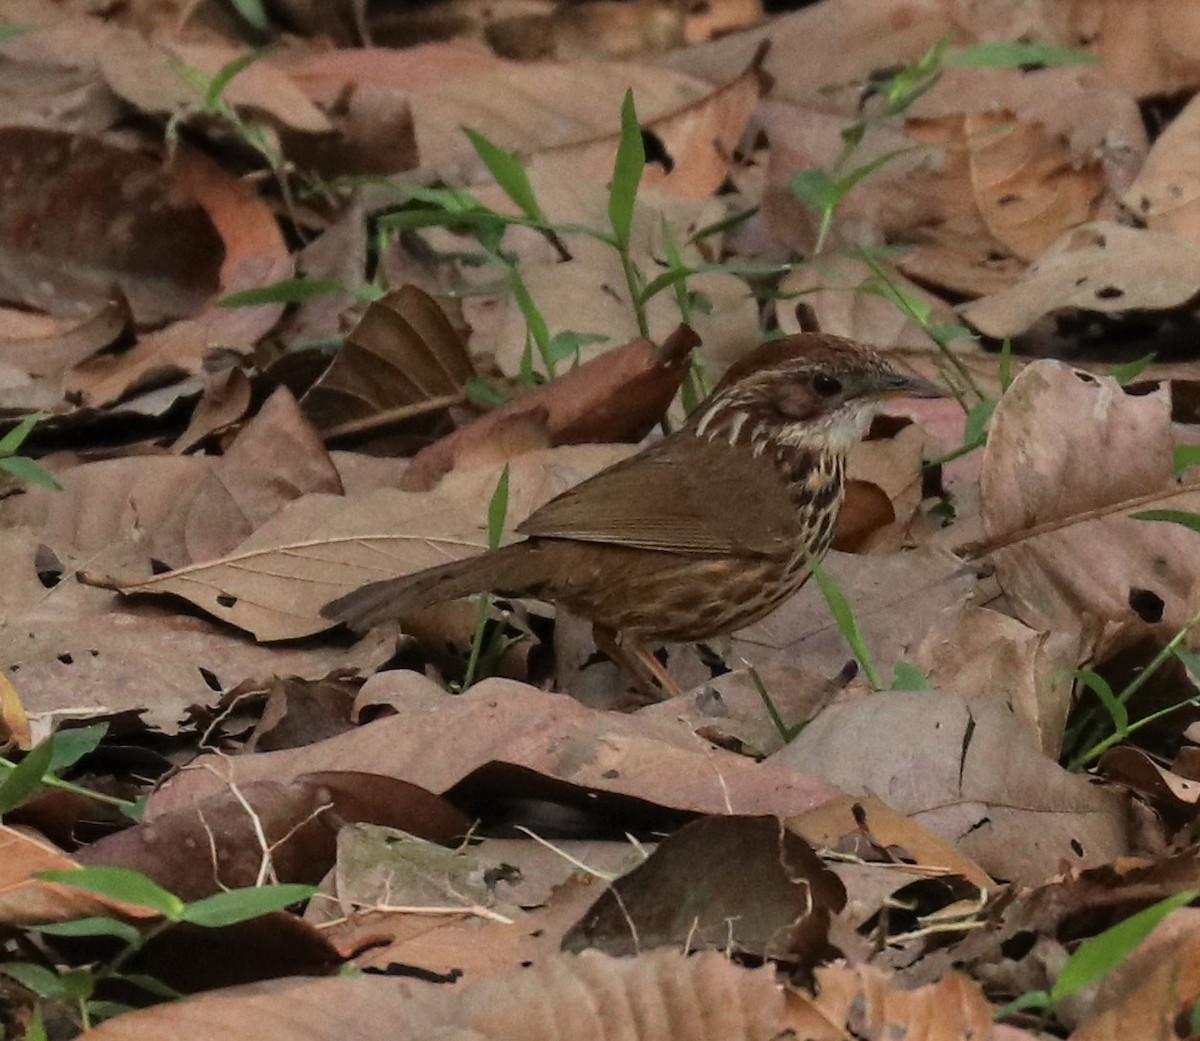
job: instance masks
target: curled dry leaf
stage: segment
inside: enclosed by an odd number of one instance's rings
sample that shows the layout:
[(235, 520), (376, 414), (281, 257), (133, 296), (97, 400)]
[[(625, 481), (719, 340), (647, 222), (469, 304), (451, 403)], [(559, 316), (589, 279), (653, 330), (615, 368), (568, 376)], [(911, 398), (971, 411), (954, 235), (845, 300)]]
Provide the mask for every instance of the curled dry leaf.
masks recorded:
[(1200, 566), (1200, 538), (1180, 525), (1139, 521), (1127, 515), (1136, 509), (1200, 510), (1200, 493), (1174, 480), (1169, 398), (1163, 390), (1140, 396), (1127, 395), (1113, 378), (1090, 375), (1056, 362), (1039, 361), (1022, 370), (995, 410), (981, 472), (981, 515), (1000, 583), (1025, 623), (1039, 630), (1079, 631), (1091, 622), (1161, 623), (1173, 630), (1182, 627), (1195, 610), (1191, 600)]
[(952, 844), (994, 877), (1031, 885), (1060, 870), (1063, 863), (1082, 866), (1103, 863), (1127, 852), (1122, 796), (1094, 786), (1087, 778), (1069, 774), (1039, 751), (1007, 706), (997, 700), (967, 702), (955, 694), (938, 691), (886, 692), (830, 706), (770, 761), (805, 768), (847, 792), (875, 795)]
[(1180, 306), (1194, 297), (1200, 281), (1200, 243), (1163, 232), (1131, 228), (1109, 222), (1091, 222), (1067, 233), (1045, 252), (1015, 284), (962, 307), (963, 316), (977, 329), (996, 338), (1019, 335), (1045, 315), (1070, 308), (1114, 314), (1135, 310), (1161, 310)]
[(570, 444), (597, 441), (639, 441), (664, 414), (687, 373), (691, 350), (700, 342), (693, 331), (682, 325), (659, 346), (645, 340), (636, 340), (597, 357), (551, 381), (528, 392), (419, 452), (405, 474), (400, 486), (411, 491), (429, 490), (463, 457), (495, 437), (499, 426), (517, 415), (544, 409), (544, 425), (550, 444)]
[(1058, 756), (1072, 698), (1073, 672), (1087, 657), (1091, 634), (1079, 631), (1038, 631), (1009, 616), (986, 608), (967, 606), (957, 613), (938, 618), (918, 650), (914, 660), (936, 688), (955, 690), (968, 700), (1000, 697), (1010, 706), (1037, 746), (1051, 759)]
[(386, 422), (421, 414), (418, 406), (445, 408), (449, 401), (462, 401), (464, 384), (475, 372), (462, 340), (434, 299), (414, 285), (404, 285), (370, 304), (360, 320), (347, 336), (327, 370), (300, 400), (305, 413), (326, 437), (383, 426)]
[(35, 376), (59, 376), (65, 371), (111, 345), (131, 329), (133, 317), (127, 302), (118, 291), (108, 302), (99, 305), (92, 315), (59, 331), (43, 335), (5, 338), (0, 341), (0, 362), (11, 365)]
[(265, 871), (280, 882), (317, 883), (334, 865), (338, 830), (346, 822), (366, 822), (384, 825), (438, 842), (453, 843), (469, 832), (471, 822), (444, 800), (416, 786), (389, 777), (349, 771), (304, 774), (287, 783), (264, 780), (218, 792), (194, 804), (101, 839), (81, 850), (77, 858), (85, 865), (119, 866), (139, 871), (188, 902), (228, 889), (260, 885)]
[(1200, 179), (1197, 175), (1197, 163), (1200, 159), (1200, 98), (1193, 97), (1178, 116), (1169, 123), (1155, 142), (1123, 200), (1124, 204), (1153, 230), (1172, 233), (1193, 241), (1200, 240)]
[(698, 819), (666, 837), (646, 862), (615, 881), (563, 940), (564, 951), (596, 949), (615, 955), (629, 955), (663, 946), (681, 946), (687, 950), (719, 949), (811, 967), (825, 955), (829, 919), (845, 906), (846, 892), (834, 873), (823, 864), (810, 845), (774, 817), (721, 816)]
[(799, 1003), (800, 1035), (816, 1041), (836, 1041), (848, 1037), (903, 1037), (912, 1041), (961, 1041), (994, 1037), (993, 1009), (976, 983), (958, 973), (949, 973), (936, 983), (913, 989), (871, 965), (848, 966), (843, 964), (817, 967), (814, 998)]

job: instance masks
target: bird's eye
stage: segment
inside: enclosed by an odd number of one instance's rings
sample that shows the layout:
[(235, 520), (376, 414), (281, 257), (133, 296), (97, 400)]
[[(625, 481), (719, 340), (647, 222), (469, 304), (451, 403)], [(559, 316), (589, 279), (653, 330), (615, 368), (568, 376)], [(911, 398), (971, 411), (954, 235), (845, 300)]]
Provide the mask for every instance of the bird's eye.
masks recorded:
[(824, 374), (816, 374), (812, 380), (812, 386), (817, 395), (824, 398), (830, 398), (840, 393), (843, 389), (840, 381), (834, 377)]

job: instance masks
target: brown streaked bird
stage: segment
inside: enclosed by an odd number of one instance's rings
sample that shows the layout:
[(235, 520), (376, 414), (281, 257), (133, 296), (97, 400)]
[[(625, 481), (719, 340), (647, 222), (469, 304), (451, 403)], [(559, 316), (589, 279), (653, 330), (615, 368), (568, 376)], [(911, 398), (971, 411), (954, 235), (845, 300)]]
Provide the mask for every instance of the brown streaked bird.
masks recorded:
[(470, 558), (371, 583), (325, 605), (322, 615), (361, 630), (434, 604), (481, 592), (553, 600), (593, 623), (598, 646), (650, 690), (654, 679), (672, 695), (679, 689), (646, 647), (646, 643), (701, 641), (745, 627), (764, 617), (801, 587), (810, 575), (809, 558), (819, 560), (830, 547), (843, 497), (846, 451), (864, 434), (885, 399), (898, 396), (941, 397), (945, 392), (926, 380), (896, 371), (877, 353), (850, 340), (826, 334), (804, 333), (763, 344), (738, 362), (680, 429), (550, 500), (515, 529), (526, 539)]

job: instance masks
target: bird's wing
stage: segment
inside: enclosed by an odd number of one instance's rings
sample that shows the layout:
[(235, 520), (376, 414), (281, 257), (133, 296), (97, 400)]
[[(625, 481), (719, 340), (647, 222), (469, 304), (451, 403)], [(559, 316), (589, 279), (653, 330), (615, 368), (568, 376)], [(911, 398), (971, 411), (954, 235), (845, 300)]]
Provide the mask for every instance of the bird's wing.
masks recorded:
[(542, 506), (516, 529), (527, 536), (573, 539), (695, 555), (747, 554), (778, 557), (791, 553), (798, 528), (795, 509), (773, 463), (722, 442), (696, 442), (688, 434), (669, 437), (648, 450), (608, 468)]

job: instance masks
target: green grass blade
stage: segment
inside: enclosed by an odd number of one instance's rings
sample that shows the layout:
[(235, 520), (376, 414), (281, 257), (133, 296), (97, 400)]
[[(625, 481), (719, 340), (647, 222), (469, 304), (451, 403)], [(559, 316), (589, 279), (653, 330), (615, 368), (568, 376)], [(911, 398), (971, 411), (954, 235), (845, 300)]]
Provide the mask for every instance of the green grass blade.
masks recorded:
[(309, 899), (318, 890), (315, 886), (303, 884), (280, 884), (267, 886), (238, 889), (221, 892), (188, 904), (182, 914), (181, 921), (208, 928), (219, 928), (246, 921)]
[(1152, 905), (1080, 944), (1064, 966), (1050, 993), (1050, 1005), (1057, 1004), (1088, 984), (1102, 977), (1126, 959), (1170, 912), (1188, 904), (1200, 894), (1199, 890), (1186, 890)]
[(880, 677), (874, 666), (863, 634), (850, 604), (840, 589), (814, 558), (810, 557), (808, 563), (814, 578), (818, 585), (834, 620), (872, 687), (876, 690), (884, 689)]
[(542, 223), (548, 223), (534, 192), (526, 170), (514, 154), (501, 148), (473, 129), (463, 128), (464, 133), (481, 159), (500, 187), (530, 220)]
[(489, 502), (488, 511), (488, 542), (489, 548), (494, 549), (500, 545), (507, 516), (509, 492), (510, 465), (506, 463)]
[(70, 886), (123, 902), (155, 910), (171, 921), (179, 921), (186, 906), (182, 900), (141, 873), (127, 868), (107, 866), (98, 866), (68, 870), (41, 872), (34, 876), (40, 880)]
[(949, 50), (942, 57), (941, 61), (944, 67), (973, 68), (1008, 68), (1032, 65), (1049, 66), (1088, 64), (1098, 64), (1101, 59), (1096, 55), (1081, 49), (1015, 41), (995, 40), (956, 50)]
[(54, 738), (50, 737), (33, 748), (7, 775), (0, 787), (0, 817), (16, 807), (40, 786), (52, 760)]
[(632, 89), (624, 97), (621, 110), (621, 133), (610, 188), (608, 207), (609, 219), (619, 251), (627, 252), (630, 243), (636, 196), (645, 165), (645, 150), (640, 126), (638, 122)]
[(1130, 518), (1148, 521), (1173, 523), (1178, 524), (1200, 534), (1200, 513), (1188, 511), (1165, 509), (1154, 509), (1130, 514)]

